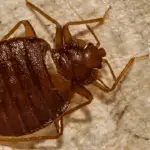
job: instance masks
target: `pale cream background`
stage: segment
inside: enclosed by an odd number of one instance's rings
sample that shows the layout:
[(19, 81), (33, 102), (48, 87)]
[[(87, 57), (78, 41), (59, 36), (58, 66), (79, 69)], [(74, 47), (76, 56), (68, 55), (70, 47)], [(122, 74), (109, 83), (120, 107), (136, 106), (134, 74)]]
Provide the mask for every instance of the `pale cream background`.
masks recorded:
[[(137, 61), (132, 70), (124, 81), (122, 85), (117, 87), (119, 88), (111, 93), (104, 93), (97, 88), (93, 86), (88, 87), (94, 96), (93, 102), (88, 106), (69, 116), (64, 118), (65, 122), (64, 134), (60, 139), (52, 141), (47, 141), (36, 144), (36, 147), (41, 150), (47, 149), (56, 150), (56, 149), (63, 150), (144, 150), (150, 150), (150, 70), (150, 59), (141, 61)], [(107, 53), (107, 57), (117, 75), (118, 75), (130, 58), (134, 56), (150, 53), (150, 0), (76, 0), (72, 0), (72, 4), (83, 18), (86, 19), (94, 18), (102, 16), (107, 8), (111, 5), (112, 9), (108, 18), (107, 19), (105, 24), (101, 26), (94, 24), (92, 26), (94, 30), (101, 42), (102, 47), (106, 49)], [(44, 19), (38, 14), (34, 13), (27, 8), (24, 0), (0, 0), (0, 37), (7, 33), (17, 22), (24, 19), (28, 19), (35, 29), (39, 37), (43, 38), (52, 43), (52, 40), (55, 34), (55, 29), (53, 24)], [(31, 0), (37, 5), (57, 20), (62, 24), (71, 21), (79, 19), (64, 0), (37, 0), (35, 1)], [(94, 42), (93, 37), (88, 32), (84, 25), (82, 26), (78, 26), (71, 28), (73, 33), (84, 39)], [(108, 81), (108, 84), (112, 84), (112, 80), (110, 75), (108, 72), (104, 73), (104, 80)], [(33, 147), (33, 143), (26, 143), (18, 145), (21, 148)], [(12, 148), (4, 147), (0, 147), (0, 150), (9, 150)], [(117, 118), (122, 114), (121, 121)], [(45, 132), (49, 132), (47, 128)], [(18, 35), (19, 33), (14, 34)]]

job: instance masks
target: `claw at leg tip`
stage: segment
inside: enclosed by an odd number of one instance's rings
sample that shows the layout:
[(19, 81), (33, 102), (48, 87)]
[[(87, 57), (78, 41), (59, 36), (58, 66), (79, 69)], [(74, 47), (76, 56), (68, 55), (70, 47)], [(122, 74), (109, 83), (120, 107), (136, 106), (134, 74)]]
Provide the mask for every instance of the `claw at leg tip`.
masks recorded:
[(149, 53), (143, 57), (145, 58), (146, 59), (150, 58), (150, 54)]

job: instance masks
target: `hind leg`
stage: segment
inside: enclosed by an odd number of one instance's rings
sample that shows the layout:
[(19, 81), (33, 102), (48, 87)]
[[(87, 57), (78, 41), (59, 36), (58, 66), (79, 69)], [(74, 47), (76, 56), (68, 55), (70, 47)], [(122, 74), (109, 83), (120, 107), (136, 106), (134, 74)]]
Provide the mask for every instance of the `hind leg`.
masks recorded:
[(0, 136), (0, 141), (15, 142), (19, 142), (23, 141), (22, 142), (26, 141), (30, 141), (34, 140), (36, 141), (40, 140), (55, 139), (59, 138), (63, 133), (63, 118), (61, 118), (61, 119), (54, 122), (57, 134), (53, 136), (36, 136), (26, 137), (28, 136), (20, 137), (14, 137), (10, 136), (9, 138), (9, 136), (5, 137), (6, 136)]
[(28, 20), (21, 20), (23, 21), (19, 21), (6, 35), (2, 38), (2, 40), (6, 40), (21, 26), (19, 25), (23, 25), (25, 28), (25, 36), (29, 36), (36, 37), (36, 34), (32, 26)]
[(40, 14), (45, 18), (56, 25), (56, 29), (55, 44), (56, 50), (58, 50), (58, 52), (63, 44), (63, 41), (62, 28), (61, 26), (55, 19), (48, 15), (40, 9), (33, 4), (27, 0), (26, 1), (26, 5), (30, 8), (36, 11)]

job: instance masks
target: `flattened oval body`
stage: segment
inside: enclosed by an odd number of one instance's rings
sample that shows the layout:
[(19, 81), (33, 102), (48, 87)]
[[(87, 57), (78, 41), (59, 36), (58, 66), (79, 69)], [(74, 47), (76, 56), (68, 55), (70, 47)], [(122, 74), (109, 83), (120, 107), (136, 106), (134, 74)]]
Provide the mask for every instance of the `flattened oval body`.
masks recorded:
[(60, 93), (55, 90), (50, 77), (46, 68), (44, 58), (47, 51), (51, 51), (50, 45), (46, 41), (42, 40), (43, 39), (26, 37), (24, 38), (16, 38), (5, 41), (0, 42), (0, 135), (5, 136), (19, 136), (35, 132), (49, 124), (53, 122), (57, 118), (63, 115), (69, 104), (69, 96), (68, 92)]

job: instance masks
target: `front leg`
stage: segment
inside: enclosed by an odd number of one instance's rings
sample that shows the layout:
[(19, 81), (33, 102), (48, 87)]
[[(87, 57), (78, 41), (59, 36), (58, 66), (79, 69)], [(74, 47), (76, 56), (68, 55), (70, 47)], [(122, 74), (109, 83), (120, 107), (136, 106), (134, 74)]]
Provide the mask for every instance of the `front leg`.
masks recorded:
[(147, 55), (136, 57), (131, 58), (124, 68), (121, 72), (117, 78), (116, 78), (112, 69), (107, 60), (104, 60), (105, 63), (107, 63), (113, 77), (115, 81), (113, 85), (110, 87), (109, 87), (100, 79), (96, 79), (96, 80), (93, 84), (105, 92), (109, 92), (114, 90), (123, 77), (125, 77), (128, 72), (131, 68), (131, 67), (137, 58), (138, 59), (145, 59), (149, 57), (149, 54)]
[(67, 111), (64, 115), (67, 115), (85, 106), (91, 103), (93, 99), (93, 97), (91, 93), (83, 86), (77, 86), (73, 88), (73, 91), (82, 96), (86, 98), (87, 100), (87, 101), (81, 104), (80, 104), (73, 108)]
[(103, 24), (111, 8), (112, 7), (109, 7), (102, 18), (91, 19), (89, 20), (83, 20), (81, 17), (82, 21), (77, 21), (69, 22), (63, 26), (63, 32), (64, 40), (65, 44), (71, 44), (73, 43), (73, 39), (71, 34), (69, 30), (69, 26), (72, 25), (79, 25), (86, 24), (87, 27), (94, 37), (96, 39), (97, 43), (96, 46), (97, 44), (97, 48), (100, 44), (100, 43), (98, 39), (92, 29), (87, 24), (91, 23), (100, 22), (102, 24)]

